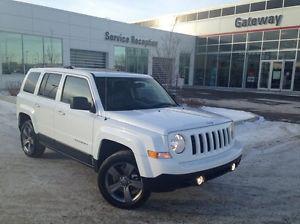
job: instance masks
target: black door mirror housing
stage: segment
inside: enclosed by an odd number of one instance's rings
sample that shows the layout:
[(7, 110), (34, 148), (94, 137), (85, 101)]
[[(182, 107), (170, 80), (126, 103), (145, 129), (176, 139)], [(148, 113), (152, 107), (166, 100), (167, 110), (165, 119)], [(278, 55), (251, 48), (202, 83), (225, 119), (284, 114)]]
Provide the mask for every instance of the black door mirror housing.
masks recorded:
[(89, 103), (87, 98), (83, 97), (73, 97), (71, 101), (70, 107), (71, 109), (80, 110), (85, 110), (90, 111), (92, 109), (92, 105)]

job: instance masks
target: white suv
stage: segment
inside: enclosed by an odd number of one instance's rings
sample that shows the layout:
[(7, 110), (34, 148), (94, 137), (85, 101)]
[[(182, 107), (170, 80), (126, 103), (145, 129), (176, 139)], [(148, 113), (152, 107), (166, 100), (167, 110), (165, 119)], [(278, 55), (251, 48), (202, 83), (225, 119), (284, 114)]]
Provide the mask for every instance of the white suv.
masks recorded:
[(23, 151), (29, 157), (41, 157), (47, 147), (72, 158), (94, 169), (98, 174), (98, 184), (100, 191), (105, 199), (114, 206), (128, 209), (137, 207), (147, 200), (151, 192), (171, 191), (177, 188), (194, 185), (199, 185), (208, 180), (235, 169), (241, 160), (242, 147), (234, 138), (234, 130), (233, 123), (230, 119), (202, 111), (192, 111), (178, 105), (159, 83), (150, 76), (145, 75), (103, 71), (90, 71), (82, 69), (41, 68), (30, 70), (26, 76), (17, 99), (17, 113)]

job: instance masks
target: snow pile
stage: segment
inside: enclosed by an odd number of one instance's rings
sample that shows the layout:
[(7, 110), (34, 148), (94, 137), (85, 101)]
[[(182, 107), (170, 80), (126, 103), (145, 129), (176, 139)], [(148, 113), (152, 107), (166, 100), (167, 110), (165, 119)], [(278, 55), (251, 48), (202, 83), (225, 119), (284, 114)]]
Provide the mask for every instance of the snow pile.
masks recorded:
[(213, 113), (226, 117), (230, 118), (232, 120), (236, 123), (241, 123), (239, 122), (253, 120), (258, 117), (254, 114), (250, 112), (245, 112), (245, 111), (229, 109), (224, 108), (210, 107), (204, 106), (200, 108), (206, 111)]

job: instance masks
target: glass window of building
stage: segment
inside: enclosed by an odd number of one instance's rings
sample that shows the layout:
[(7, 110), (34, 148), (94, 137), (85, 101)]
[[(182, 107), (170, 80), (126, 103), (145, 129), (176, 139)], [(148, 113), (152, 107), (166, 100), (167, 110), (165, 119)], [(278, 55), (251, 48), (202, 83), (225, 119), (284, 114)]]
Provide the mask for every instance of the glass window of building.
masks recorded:
[(187, 17), (187, 21), (193, 21), (197, 20), (197, 13), (191, 13), (193, 14), (188, 14)]
[(259, 75), (260, 59), (260, 52), (254, 52), (252, 53), (248, 53), (247, 56), (247, 61), (246, 80), (246, 88), (257, 88), (258, 79)]
[(235, 7), (226, 7), (228, 8), (223, 8), (222, 11), (222, 16), (233, 15), (235, 12)]
[(45, 37), (44, 40), (44, 63), (46, 67), (52, 67), (60, 66), (63, 64), (62, 45), (62, 40), (57, 38), (51, 38)]
[(115, 46), (114, 50), (115, 66), (116, 69), (133, 73), (137, 73), (146, 74), (148, 73), (148, 49), (135, 48), (129, 47)]
[(262, 39), (263, 32), (251, 32), (253, 33), (248, 33), (248, 41), (261, 41)]
[(243, 72), (244, 66), (244, 53), (234, 53), (232, 54), (231, 63), (230, 82), (230, 87), (242, 87)]
[(232, 44), (222, 44), (224, 45), (220, 45), (220, 47), (219, 51), (222, 52), (230, 52), (232, 48)]
[(296, 6), (300, 5), (300, 1), (298, 0), (285, 0), (284, 3), (284, 7)]
[(278, 59), (283, 60), (281, 59), (286, 60), (291, 59), (291, 60), (295, 59), (296, 51), (280, 51), (278, 57)]
[(220, 43), (223, 44), (232, 43), (232, 35), (223, 35), (225, 36), (220, 36)]
[(27, 72), (30, 68), (39, 67), (43, 67), (43, 41), (42, 37), (37, 36), (23, 35), (23, 46), (24, 58), (24, 62), (25, 72)]
[(249, 12), (250, 4), (243, 4), (245, 5), (240, 5), (236, 6), (236, 14), (245, 13)]
[(217, 72), (218, 54), (208, 54), (207, 57), (207, 62), (205, 76), (205, 85), (208, 86), (215, 86), (216, 84)]
[(295, 67), (294, 85), (293, 90), (296, 91), (300, 91), (300, 51), (298, 51), (297, 55), (297, 59)]
[(217, 78), (217, 86), (222, 87), (228, 87), (229, 76), (230, 68), (230, 64), (231, 54), (220, 54), (219, 57), (218, 67)]
[(261, 49), (262, 42), (250, 42), (246, 45), (248, 45), (247, 49), (250, 51), (260, 51)]
[(267, 9), (281, 8), (283, 5), (283, 0), (269, 0), (271, 1), (267, 1)]
[(199, 12), (198, 15), (198, 20), (205, 19), (207, 19), (209, 14), (209, 12), (207, 11), (203, 11), (205, 12)]
[(219, 36), (210, 36), (212, 37), (208, 37), (208, 45), (215, 44), (219, 44)]
[(208, 45), (207, 48), (207, 52), (218, 52), (218, 45)]
[(24, 74), (22, 59), (22, 36), (19, 34), (8, 33), (4, 32), (0, 32), (0, 62), (2, 65), (2, 74), (6, 75), (9, 74)]
[(206, 45), (207, 43), (207, 38), (203, 38), (200, 37), (196, 38), (196, 44), (199, 45)]
[(264, 32), (264, 38), (262, 39), (267, 40), (278, 40), (279, 38), (279, 33), (281, 33), (277, 30), (278, 31), (268, 31)]
[(269, 42), (264, 42), (263, 45), (263, 50), (272, 50), (270, 49), (274, 50), (277, 50), (278, 48), (278, 46), (279, 42), (277, 41), (267, 41)]
[(288, 30), (281, 30), (281, 39), (294, 39), (298, 37), (298, 29), (292, 29)]
[(245, 51), (246, 44), (233, 44), (233, 46), (232, 50), (235, 51)]
[(176, 19), (176, 21), (181, 22), (186, 22), (187, 20), (187, 15), (180, 15), (182, 16), (177, 16)]
[(217, 9), (215, 10), (211, 10), (209, 13), (209, 18), (213, 18), (221, 16), (221, 9)]
[(261, 60), (277, 60), (277, 51), (263, 51), (261, 56)]
[(245, 34), (234, 34), (233, 37), (233, 42), (235, 43), (242, 42), (246, 42), (247, 35)]
[(198, 53), (206, 53), (207, 49), (207, 48), (206, 44), (205, 46), (197, 46), (196, 51)]
[(194, 85), (198, 85), (202, 86), (204, 81), (205, 68), (206, 62), (206, 56), (205, 54), (195, 55), (195, 61), (194, 78), (193, 83)]
[(280, 49), (286, 49), (297, 48), (297, 40), (281, 40), (280, 43)]
[(265, 8), (266, 2), (264, 1), (261, 2), (251, 3), (251, 7), (250, 11), (252, 12), (257, 11), (265, 10)]
[(182, 53), (180, 54), (179, 63), (179, 71), (180, 77), (184, 79), (184, 84), (188, 84), (189, 78), (189, 73), (190, 69), (189, 71), (190, 65), (190, 54), (186, 53)]

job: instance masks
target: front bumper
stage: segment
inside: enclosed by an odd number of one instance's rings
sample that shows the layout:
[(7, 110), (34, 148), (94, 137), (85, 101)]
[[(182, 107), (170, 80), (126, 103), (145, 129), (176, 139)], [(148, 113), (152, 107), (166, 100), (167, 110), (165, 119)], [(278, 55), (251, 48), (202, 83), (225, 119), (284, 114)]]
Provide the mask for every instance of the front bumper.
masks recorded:
[(191, 186), (196, 186), (197, 184), (196, 178), (200, 176), (204, 177), (205, 181), (215, 178), (231, 171), (231, 165), (234, 163), (238, 166), (241, 160), (241, 154), (240, 156), (229, 162), (223, 165), (209, 169), (187, 174), (181, 174), (177, 175), (171, 174), (162, 174), (156, 177), (152, 178), (143, 178), (143, 181), (146, 187), (147, 188), (151, 191), (156, 192), (160, 192), (171, 191), (180, 188)]

